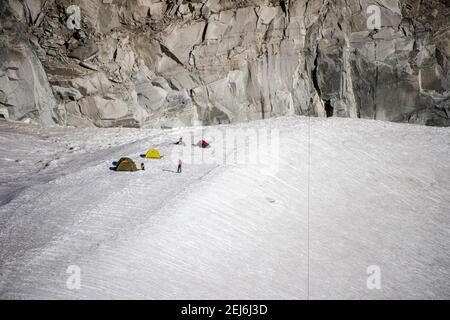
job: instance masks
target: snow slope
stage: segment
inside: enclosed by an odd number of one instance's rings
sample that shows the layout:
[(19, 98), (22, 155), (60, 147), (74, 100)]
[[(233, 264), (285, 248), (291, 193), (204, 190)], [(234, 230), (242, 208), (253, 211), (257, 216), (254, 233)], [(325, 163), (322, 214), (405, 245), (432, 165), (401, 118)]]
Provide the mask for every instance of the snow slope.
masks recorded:
[[(181, 128), (172, 130), (40, 128), (29, 125), (0, 123), (0, 298), (28, 298), (227, 299), (406, 298), (450, 298), (450, 129), (348, 119), (322, 119), (293, 117), (206, 128)], [(276, 152), (265, 155), (272, 167), (233, 163), (185, 163), (183, 173), (175, 175), (176, 165), (171, 156), (176, 149), (171, 143), (180, 137), (201, 136), (213, 139), (213, 147), (204, 151), (205, 155), (214, 154), (220, 141), (213, 138), (217, 132), (269, 128), (280, 133)], [(146, 164), (146, 170), (133, 173), (119, 173), (109, 170), (112, 161), (126, 155)], [(367, 267), (377, 265), (381, 272), (381, 290), (368, 290), (367, 285)], [(81, 289), (68, 289), (66, 284), (70, 264), (81, 267)], [(138, 156), (155, 145), (166, 156), (160, 160), (142, 159)], [(230, 153), (255, 155), (237, 144)]]

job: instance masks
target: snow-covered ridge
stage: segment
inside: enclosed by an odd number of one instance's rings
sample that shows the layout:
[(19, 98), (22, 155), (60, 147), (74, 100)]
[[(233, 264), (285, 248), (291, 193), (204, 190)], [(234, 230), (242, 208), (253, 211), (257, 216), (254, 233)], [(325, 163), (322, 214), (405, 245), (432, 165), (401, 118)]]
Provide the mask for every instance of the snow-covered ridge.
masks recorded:
[[(185, 128), (172, 130), (43, 128), (0, 122), (0, 298), (200, 298), (302, 299), (311, 298), (450, 298), (450, 129), (359, 120), (292, 117), (206, 128)], [(170, 156), (174, 147), (171, 143), (181, 137), (201, 133), (207, 138), (212, 131), (235, 129), (259, 129), (268, 127), (279, 130), (279, 153), (275, 153), (280, 168), (273, 172), (242, 164), (222, 165), (185, 163), (182, 174), (172, 173), (176, 168)], [(109, 170), (112, 161), (126, 155), (139, 162), (145, 162), (146, 170), (132, 173), (120, 173)], [(368, 290), (366, 268), (374, 265), (381, 269), (381, 290)], [(67, 268), (71, 265), (79, 266), (81, 271), (81, 289), (67, 289)], [(144, 160), (138, 156), (156, 144), (165, 156), (162, 160)], [(214, 152), (214, 145), (205, 152)]]

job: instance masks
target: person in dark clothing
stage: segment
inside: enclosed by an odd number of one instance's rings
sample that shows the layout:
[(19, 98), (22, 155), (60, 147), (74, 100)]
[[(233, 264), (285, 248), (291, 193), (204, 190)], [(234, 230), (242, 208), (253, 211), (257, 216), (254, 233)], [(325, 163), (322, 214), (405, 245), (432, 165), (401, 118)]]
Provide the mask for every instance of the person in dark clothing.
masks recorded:
[(180, 159), (178, 163), (177, 173), (181, 173), (182, 169), (182, 165), (183, 163), (181, 159)]
[(144, 163), (141, 163), (141, 170), (143, 170), (144, 172), (145, 168)]
[(179, 142), (174, 143), (177, 145), (184, 145), (182, 138), (181, 136), (178, 141)]

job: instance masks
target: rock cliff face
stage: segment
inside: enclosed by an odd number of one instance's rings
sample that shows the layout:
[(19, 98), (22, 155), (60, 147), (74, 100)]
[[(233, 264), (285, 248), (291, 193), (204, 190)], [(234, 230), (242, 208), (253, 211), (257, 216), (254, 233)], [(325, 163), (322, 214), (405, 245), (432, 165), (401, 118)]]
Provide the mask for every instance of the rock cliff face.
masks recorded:
[(321, 116), (353, 117), (446, 126), (450, 125), (450, 2), (446, 0), (231, 0), (89, 0), (2, 0), (0, 11), (0, 117), (19, 120), (28, 118), (45, 124), (54, 123), (81, 126), (143, 126), (167, 127), (187, 125), (225, 123), (295, 114)]

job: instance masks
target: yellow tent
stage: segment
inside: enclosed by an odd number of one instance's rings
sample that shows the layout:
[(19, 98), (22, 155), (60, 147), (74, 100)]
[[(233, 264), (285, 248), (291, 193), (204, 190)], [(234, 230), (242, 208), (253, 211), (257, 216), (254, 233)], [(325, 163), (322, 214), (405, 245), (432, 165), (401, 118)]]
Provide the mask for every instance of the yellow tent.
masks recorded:
[(159, 159), (161, 158), (161, 156), (158, 150), (154, 149), (149, 150), (146, 154), (146, 158)]

